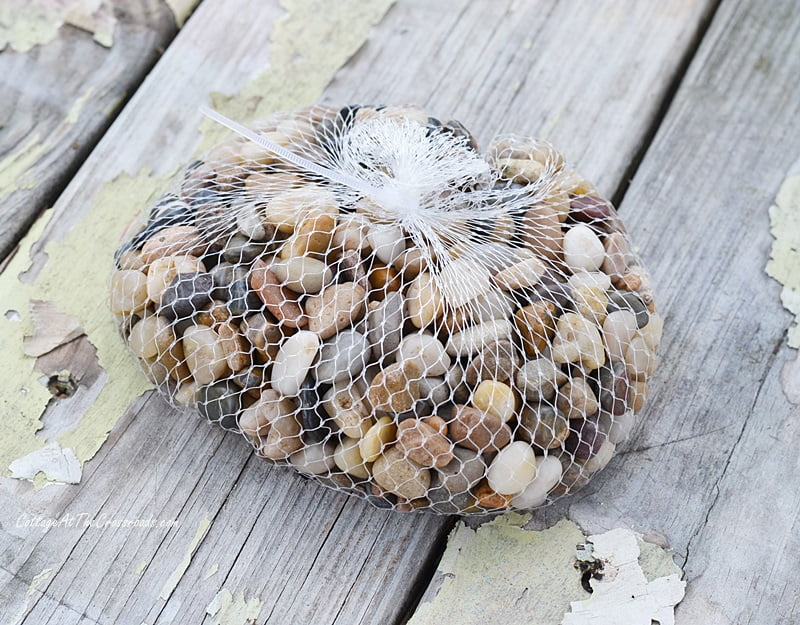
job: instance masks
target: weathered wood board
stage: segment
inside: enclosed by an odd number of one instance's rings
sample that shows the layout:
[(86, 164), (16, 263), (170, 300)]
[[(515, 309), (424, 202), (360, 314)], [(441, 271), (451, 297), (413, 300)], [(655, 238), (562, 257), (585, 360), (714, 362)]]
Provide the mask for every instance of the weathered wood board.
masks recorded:
[[(53, 202), (102, 135), (127, 97), (134, 91), (176, 33), (175, 17), (163, 0), (145, 0), (134, 2), (113, 1), (102, 4), (103, 15), (113, 36), (107, 48), (94, 40), (91, 33), (66, 24), (53, 33), (53, 39), (23, 52), (13, 48), (14, 37), (0, 56), (0, 197), (3, 208), (0, 212), (0, 261), (6, 256), (38, 215)], [(35, 18), (37, 7), (7, 1), (3, 16), (8, 20), (0, 30), (25, 30)], [(93, 19), (87, 9), (101, 3), (84, 3), (86, 14), (73, 14), (73, 22)], [(51, 2), (52, 7), (67, 6), (66, 2)]]
[[(237, 437), (226, 436), (146, 395), (132, 404), (92, 462), (86, 463), (79, 486), (49, 486), (36, 492), (27, 483), (2, 479), (0, 609), (24, 622), (202, 622), (208, 603), (222, 589), (257, 603), (259, 622), (395, 622), (411, 609), (439, 552), (450, 521), (437, 517), (389, 514), (304, 482), (300, 478), (256, 460)], [(610, 194), (620, 186), (659, 118), (660, 107), (715, 3), (671, 3), (603, 2), (585, 11), (583, 3), (397, 3), (372, 31), (368, 42), (336, 75), (323, 97), (337, 101), (414, 101), (461, 119), (484, 139), (498, 129), (549, 136)], [(57, 202), (51, 220), (36, 232), (28, 281), (35, 287), (68, 246), (113, 248), (117, 232), (94, 229), (80, 236), (86, 215), (110, 215), (125, 202), (96, 211), (91, 202), (118, 172), (149, 168), (160, 175), (187, 161), (197, 143), (198, 104), (208, 101), (211, 89), (233, 94), (267, 67), (276, 72), (276, 53), (286, 58), (285, 44), (263, 45), (282, 11), (277, 5), (205, 0)], [(178, 528), (58, 527), (47, 532), (15, 524), (21, 514), (50, 518), (85, 517), (179, 519)], [(97, 344), (99, 362), (108, 372), (133, 371), (114, 362), (128, 358), (119, 344), (106, 339), (99, 320), (75, 303), (61, 302), (88, 330), (88, 341)], [(120, 382), (110, 372), (96, 375), (92, 387), (81, 387), (81, 411), (106, 401), (102, 386)], [(305, 97), (328, 82), (331, 75), (314, 74), (314, 84), (291, 85)], [(319, 42), (301, 41), (288, 57), (314, 55)], [(132, 185), (148, 187), (141, 200), (162, 183), (143, 174)], [(314, 25), (312, 2), (291, 5)], [(343, 2), (326, 19), (353, 15)], [(248, 92), (246, 115), (259, 108), (258, 97)], [(46, 424), (59, 403), (54, 401), (41, 418)], [(101, 443), (106, 435), (92, 431)]]
[[(788, 399), (799, 384), (796, 352), (785, 344), (790, 317), (781, 306), (778, 284), (763, 272), (770, 253), (769, 209), (788, 171), (800, 158), (800, 86), (794, 78), (800, 73), (800, 7), (794, 2), (773, 3), (768, 10), (757, 0), (732, 0), (721, 5), (620, 207), (625, 221), (652, 272), (666, 322), (661, 364), (652, 385), (650, 404), (629, 445), (583, 493), (533, 515), (532, 526), (548, 526), (566, 515), (592, 534), (622, 525), (671, 544), (688, 580), (687, 595), (676, 611), (676, 623), (766, 624), (798, 622), (800, 593), (792, 581), (800, 546), (797, 530), (800, 459), (797, 452), (800, 406)], [(425, 599), (435, 600), (437, 580)]]

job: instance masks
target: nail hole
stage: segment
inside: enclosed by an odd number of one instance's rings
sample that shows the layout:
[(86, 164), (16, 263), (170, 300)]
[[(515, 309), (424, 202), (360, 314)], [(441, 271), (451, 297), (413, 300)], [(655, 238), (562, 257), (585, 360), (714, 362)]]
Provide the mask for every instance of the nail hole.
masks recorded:
[(46, 385), (48, 389), (54, 397), (62, 399), (71, 397), (77, 389), (78, 384), (70, 372), (66, 371), (62, 371), (49, 377)]
[(11, 309), (6, 311), (4, 316), (7, 320), (17, 322), (21, 320), (21, 318), (20, 314), (15, 310)]

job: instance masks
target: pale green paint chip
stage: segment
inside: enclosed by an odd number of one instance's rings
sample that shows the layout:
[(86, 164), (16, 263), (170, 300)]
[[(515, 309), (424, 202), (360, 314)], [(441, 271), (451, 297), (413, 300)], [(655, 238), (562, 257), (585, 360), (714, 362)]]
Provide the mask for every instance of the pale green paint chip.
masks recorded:
[(206, 612), (211, 618), (211, 625), (245, 625), (253, 623), (258, 619), (263, 605), (262, 601), (256, 597), (245, 599), (244, 593), (240, 591), (235, 598), (228, 589), (222, 588), (206, 608)]

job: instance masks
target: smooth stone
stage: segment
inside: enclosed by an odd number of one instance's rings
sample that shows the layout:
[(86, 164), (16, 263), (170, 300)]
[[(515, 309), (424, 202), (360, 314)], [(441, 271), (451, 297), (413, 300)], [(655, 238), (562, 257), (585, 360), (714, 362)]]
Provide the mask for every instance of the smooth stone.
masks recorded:
[(506, 320), (490, 320), (470, 327), (450, 335), (447, 342), (446, 350), (449, 355), (456, 357), (472, 356), (488, 344), (503, 339), (508, 339), (512, 334), (512, 327), (510, 322)]
[(361, 480), (365, 480), (369, 478), (369, 471), (364, 460), (361, 456), (359, 449), (359, 440), (349, 437), (345, 437), (343, 441), (337, 446), (334, 452), (334, 461), (337, 467), (342, 471), (352, 476)]
[(307, 294), (318, 293), (333, 280), (333, 272), (321, 261), (305, 256), (301, 256), (275, 261), (270, 266), (270, 270), (282, 281), (284, 286), (298, 293)]
[(608, 298), (605, 291), (595, 286), (584, 285), (572, 289), (572, 298), (577, 312), (586, 318), (595, 323), (601, 326), (606, 317), (606, 311), (608, 303)]
[(626, 309), (609, 312), (602, 326), (604, 340), (609, 359), (613, 362), (622, 361), (626, 350), (631, 340), (637, 331), (637, 323), (636, 318), (633, 312)]
[(226, 300), (226, 305), (231, 315), (235, 317), (239, 317), (264, 309), (264, 304), (254, 291), (250, 289), (246, 279), (236, 280), (227, 287)]
[(570, 422), (549, 404), (539, 404), (537, 405), (525, 405), (521, 411), (519, 427), (515, 433), (517, 438), (533, 444), (542, 449), (552, 449), (561, 447), (570, 435)]
[(297, 299), (298, 295), (289, 289), (284, 287), (281, 282), (262, 260), (257, 260), (252, 266), (249, 277), (250, 285), (270, 312), (279, 322), (290, 328), (301, 328), (306, 326), (308, 322)]
[(545, 273), (545, 265), (538, 257), (532, 257), (513, 264), (499, 271), (494, 277), (495, 282), (502, 290), (514, 290), (533, 286), (538, 283)]
[(609, 413), (601, 413), (600, 422), (601, 429), (607, 432), (607, 439), (613, 444), (618, 445), (627, 439), (635, 424), (636, 420), (633, 410), (629, 410), (620, 415), (612, 415)]
[(604, 412), (617, 416), (624, 414), (628, 409), (627, 400), (629, 389), (628, 379), (625, 362), (614, 362), (605, 366), (599, 370), (599, 398), (600, 406)]
[(598, 417), (594, 416), (583, 419), (577, 419), (570, 421), (570, 433), (564, 444), (564, 450), (578, 460), (585, 461), (597, 454), (600, 447), (606, 439), (606, 435), (600, 428)]
[(326, 440), (332, 436), (333, 431), (328, 424), (329, 417), (324, 409), (323, 404), (324, 393), (321, 393), (321, 388), (310, 374), (302, 383), (300, 393), (300, 419), (303, 429), (302, 433), (305, 441), (317, 442)]
[(405, 249), (406, 245), (404, 235), (402, 230), (399, 226), (387, 224), (379, 224), (371, 227), (368, 232), (367, 239), (374, 253), (381, 262), (386, 265), (391, 265), (400, 255)]
[(287, 339), (281, 346), (273, 363), (271, 375), (271, 387), (286, 396), (293, 396), (299, 393), (301, 385), (319, 352), (320, 342), (318, 335), (313, 332), (301, 330)]
[(448, 425), (448, 436), (456, 445), (482, 453), (498, 451), (510, 443), (512, 436), (510, 427), (495, 416), (487, 414), (469, 406), (457, 405), (453, 407)]
[(401, 497), (411, 500), (417, 499), (425, 496), (430, 485), (431, 475), (429, 470), (420, 466), (405, 456), (403, 452), (396, 447), (389, 447), (375, 461), (372, 466), (373, 479), (383, 489)]
[(430, 272), (423, 271), (407, 286), (404, 308), (407, 317), (414, 326), (421, 329), (428, 326), (435, 320), (441, 317), (444, 311), (443, 298), (435, 279)]
[(289, 461), (299, 473), (309, 475), (317, 475), (326, 474), (335, 469), (336, 465), (334, 456), (336, 445), (331, 441), (306, 444), (289, 457)]
[(650, 349), (642, 336), (637, 334), (631, 340), (625, 351), (624, 359), (629, 377), (634, 380), (645, 381), (651, 377), (655, 370), (657, 363), (657, 357)]
[(458, 361), (454, 361), (451, 368), (445, 376), (445, 380), (451, 392), (452, 401), (459, 403), (467, 403), (471, 394), (471, 390), (468, 386), (465, 379), (465, 371), (463, 365)]
[(169, 285), (177, 274), (182, 273), (192, 274), (205, 271), (205, 267), (202, 261), (194, 256), (184, 255), (180, 256), (169, 256), (157, 259), (150, 263), (147, 273), (147, 291), (148, 299), (158, 305), (161, 301), (163, 295)]
[(563, 244), (564, 260), (573, 272), (582, 271), (596, 271), (601, 267), (605, 258), (605, 249), (601, 240), (589, 227), (583, 224), (577, 224), (566, 231), (563, 238)]
[(525, 306), (516, 311), (514, 315), (514, 322), (526, 354), (530, 357), (540, 355), (547, 347), (555, 332), (556, 324), (554, 317), (556, 306), (552, 301), (542, 300)]
[(412, 418), (402, 421), (397, 427), (397, 448), (404, 452), (406, 456), (421, 466), (429, 468), (446, 466), (453, 458), (452, 443), (436, 429), (419, 419)]
[(578, 419), (589, 416), (597, 412), (599, 405), (598, 399), (589, 384), (584, 378), (575, 377), (559, 388), (556, 403), (559, 412), (567, 419)]
[(485, 380), (477, 386), (472, 395), (471, 402), (474, 407), (481, 411), (492, 415), (498, 418), (505, 423), (509, 422), (515, 415), (516, 411), (517, 401), (514, 392), (508, 384), (494, 380)]
[(561, 364), (578, 362), (588, 370), (597, 369), (605, 363), (605, 351), (601, 336), (597, 326), (577, 313), (565, 313), (558, 319), (556, 335), (553, 341), (551, 355), (554, 361)]
[(210, 384), (226, 375), (230, 372), (227, 362), (226, 353), (219, 334), (209, 327), (203, 326), (190, 326), (183, 332), (182, 345), (186, 363), (195, 381), (202, 386)]
[(141, 249), (142, 261), (146, 264), (152, 264), (156, 259), (179, 255), (186, 255), (199, 256), (204, 252), (207, 246), (203, 244), (199, 231), (192, 225), (180, 225), (165, 228), (153, 234), (143, 245)]
[(397, 433), (397, 426), (389, 415), (379, 418), (369, 429), (359, 441), (359, 450), (361, 455), (365, 462), (374, 462), (382, 452), (384, 448), (395, 441)]
[(264, 244), (252, 241), (246, 237), (241, 235), (234, 235), (228, 240), (226, 245), (222, 252), (223, 260), (236, 264), (244, 264), (249, 263), (265, 252), (267, 248)]
[(586, 461), (584, 465), (585, 469), (591, 473), (595, 473), (605, 467), (615, 454), (616, 445), (606, 438), (603, 442), (595, 454)]
[(337, 334), (324, 342), (320, 348), (319, 357), (314, 372), (317, 382), (323, 384), (345, 381), (355, 377), (365, 368), (368, 351), (368, 342), (365, 336), (353, 330), (347, 330)]
[(650, 316), (647, 306), (640, 296), (633, 292), (611, 291), (608, 296), (607, 312), (610, 313), (620, 310), (630, 310), (635, 316), (638, 328), (641, 328), (648, 324)]
[(528, 443), (521, 441), (514, 441), (504, 448), (496, 455), (487, 472), (487, 479), (490, 487), (496, 492), (503, 495), (514, 495), (520, 492), (534, 479), (536, 471), (535, 451)]
[(243, 407), (242, 399), (242, 389), (228, 381), (224, 381), (208, 386), (200, 387), (198, 395), (197, 408), (201, 415), (205, 417), (208, 421), (219, 425), (224, 429), (232, 431), (239, 431), (237, 419)]
[(567, 376), (563, 373), (558, 365), (548, 358), (538, 358), (526, 362), (518, 369), (515, 375), (515, 385), (523, 393), (525, 398), (530, 401), (551, 400), (555, 397), (556, 389), (567, 381)]
[(363, 437), (373, 424), (372, 410), (353, 384), (348, 383), (340, 385), (335, 385), (324, 394), (322, 401), (323, 410), (327, 413), (346, 436), (357, 439)]
[(650, 350), (654, 352), (656, 351), (661, 341), (663, 333), (664, 321), (662, 317), (656, 313), (652, 313), (647, 324), (641, 328), (640, 333), (645, 342)]
[[(246, 271), (243, 267), (238, 267), (232, 263), (226, 261), (222, 261), (210, 268), (208, 272), (212, 279), (213, 283), (215, 289), (223, 289), (229, 285), (235, 280), (241, 278), (246, 277)], [(243, 273), (243, 275), (236, 275), (239, 273)], [(224, 294), (224, 291), (219, 292)]]
[(371, 302), (367, 316), (367, 324), (368, 328), (367, 337), (371, 349), (372, 357), (378, 363), (388, 365), (394, 357), (402, 339), (402, 331), (404, 322), (403, 307), (403, 296), (398, 292), (390, 292), (381, 303)]
[[(442, 500), (464, 493), (468, 493), (486, 474), (487, 466), (482, 456), (477, 452), (459, 447), (453, 447), (452, 452), (454, 457), (449, 463), (437, 469), (434, 473), (437, 477), (438, 490), (443, 490), (443, 493), (438, 493), (437, 499)], [(433, 488), (430, 497), (434, 499)]]
[(231, 206), (231, 210), (235, 215), (235, 220), (238, 231), (247, 238), (254, 241), (265, 241), (274, 237), (276, 231), (272, 227), (264, 222), (259, 211), (259, 204), (252, 201), (245, 200), (236, 202)]
[(602, 291), (608, 291), (611, 287), (611, 277), (602, 271), (582, 271), (574, 274), (568, 278), (567, 283), (571, 290), (587, 287), (596, 288)]
[(240, 328), (247, 341), (254, 347), (268, 360), (272, 359), (277, 354), (283, 335), (279, 327), (273, 320), (263, 313), (255, 313), (244, 317), (240, 324)]
[(630, 248), (625, 235), (620, 232), (611, 232), (605, 238), (604, 244), (606, 255), (601, 269), (610, 279), (619, 280), (627, 273), (632, 257)]
[(399, 344), (396, 360), (410, 362), (416, 365), (424, 376), (436, 376), (443, 375), (449, 370), (451, 363), (450, 357), (447, 353), (444, 346), (438, 339), (431, 335), (423, 333), (407, 335)]
[(367, 290), (371, 289), (365, 266), (360, 253), (355, 250), (346, 250), (334, 265), (336, 272), (336, 280), (341, 283), (352, 282)]
[(158, 357), (168, 351), (175, 341), (175, 335), (173, 330), (164, 318), (156, 315), (149, 315), (136, 322), (131, 329), (128, 339), (129, 348), (135, 356), (145, 359)]
[(305, 311), (308, 318), (308, 329), (318, 334), (321, 339), (328, 339), (336, 333), (358, 321), (364, 316), (366, 309), (366, 289), (354, 283), (342, 283), (329, 285), (321, 293), (309, 296), (305, 303)]
[(468, 385), (474, 386), (485, 380), (494, 380), (505, 382), (509, 380), (513, 373), (521, 365), (521, 359), (511, 341), (505, 340), (498, 340), (485, 345), (470, 362), (465, 371), (465, 378)]
[(110, 306), (113, 313), (118, 314), (130, 314), (142, 311), (146, 306), (148, 301), (147, 292), (147, 275), (139, 270), (124, 270), (115, 271), (112, 277), (110, 287)]
[(177, 273), (162, 295), (159, 313), (172, 320), (189, 318), (212, 304), (213, 279), (208, 273)]
[(549, 494), (561, 480), (563, 470), (561, 462), (554, 456), (550, 455), (536, 458), (536, 470), (534, 479), (519, 493), (514, 496), (512, 502), (515, 508), (524, 509), (531, 509), (540, 506), (546, 502)]
[(431, 412), (434, 412), (437, 408), (450, 400), (451, 390), (444, 377), (440, 376), (428, 377), (422, 377), (419, 381), (419, 389), (420, 401), (424, 402), (430, 406)]
[(421, 377), (419, 369), (415, 364), (406, 362), (392, 364), (378, 372), (373, 379), (369, 387), (368, 394), (369, 401), (374, 409), (397, 414), (406, 412), (412, 409), (415, 403), (419, 398), (419, 381)]

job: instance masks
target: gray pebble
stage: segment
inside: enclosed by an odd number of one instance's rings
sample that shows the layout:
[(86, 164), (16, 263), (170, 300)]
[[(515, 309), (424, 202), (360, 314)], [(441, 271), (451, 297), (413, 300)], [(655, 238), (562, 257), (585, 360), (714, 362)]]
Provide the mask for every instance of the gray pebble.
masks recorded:
[(365, 336), (353, 330), (346, 330), (335, 335), (323, 343), (320, 349), (319, 360), (314, 372), (318, 384), (331, 384), (335, 382), (344, 381), (356, 377), (365, 367), (369, 345)]

